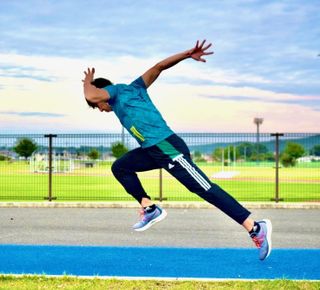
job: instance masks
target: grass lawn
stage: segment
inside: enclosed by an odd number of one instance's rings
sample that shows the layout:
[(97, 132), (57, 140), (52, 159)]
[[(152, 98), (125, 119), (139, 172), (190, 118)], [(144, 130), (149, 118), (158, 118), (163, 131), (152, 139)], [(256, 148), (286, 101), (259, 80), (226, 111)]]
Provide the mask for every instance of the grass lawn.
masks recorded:
[[(53, 196), (59, 201), (66, 200), (101, 200), (110, 201), (133, 200), (111, 174), (111, 162), (101, 162), (90, 168), (81, 167), (77, 163), (74, 171), (70, 173), (54, 173), (52, 179)], [(272, 167), (273, 163), (256, 166), (256, 163), (248, 163), (241, 166), (224, 168), (224, 171), (234, 171), (238, 173), (232, 178), (213, 178), (214, 174), (221, 172), (222, 168), (220, 164), (203, 163), (198, 165), (211, 179), (240, 201), (268, 201), (275, 196), (275, 169)], [(0, 200), (43, 200), (48, 194), (48, 175), (44, 173), (35, 173), (31, 172), (28, 164), (24, 161), (10, 163), (6, 161), (0, 161)], [(288, 201), (320, 201), (320, 168), (316, 162), (304, 168), (300, 166), (292, 168), (280, 168), (280, 197)], [(185, 189), (182, 185), (163, 170), (163, 196), (170, 201), (200, 201), (201, 199), (194, 194)], [(154, 198), (159, 196), (159, 170), (154, 170), (149, 172), (139, 173), (143, 184), (148, 193)]]
[(141, 280), (119, 280), (113, 279), (107, 280), (95, 278), (96, 279), (84, 279), (69, 277), (66, 276), (61, 278), (50, 278), (43, 276), (24, 276), (20, 277), (6, 276), (0, 276), (0, 289), (22, 290), (37, 289), (45, 289), (49, 290), (58, 289), (93, 289), (97, 290), (101, 289), (120, 290), (130, 290), (137, 289), (141, 290), (166, 289), (184, 290), (225, 289), (236, 289), (241, 290), (245, 289), (264, 290), (271, 289), (269, 290), (280, 289), (286, 290), (297, 289), (320, 289), (320, 282), (302, 281), (277, 280), (257, 281), (234, 281), (212, 282), (186, 281), (172, 281), (150, 280), (143, 281)]

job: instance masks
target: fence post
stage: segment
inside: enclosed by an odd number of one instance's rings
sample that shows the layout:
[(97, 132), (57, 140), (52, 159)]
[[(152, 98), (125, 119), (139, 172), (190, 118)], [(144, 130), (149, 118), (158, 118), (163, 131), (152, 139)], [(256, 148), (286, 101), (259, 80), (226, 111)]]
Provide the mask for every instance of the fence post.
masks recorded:
[(159, 173), (159, 197), (156, 197), (155, 200), (159, 200), (161, 203), (163, 200), (167, 200), (167, 198), (164, 198), (163, 195), (163, 179), (162, 168), (160, 168)]
[(53, 137), (57, 137), (57, 135), (52, 134), (48, 134), (43, 136), (46, 138), (49, 138), (49, 153), (48, 151), (49, 166), (48, 170), (49, 176), (48, 193), (48, 197), (44, 197), (44, 199), (49, 199), (47, 200), (51, 202), (54, 199), (56, 199), (56, 197), (53, 197), (52, 194), (52, 139)]
[(281, 198), (279, 198), (279, 161), (279, 137), (285, 135), (282, 133), (274, 133), (270, 135), (274, 137), (275, 137), (275, 163), (276, 161), (275, 170), (275, 198), (272, 198), (271, 200), (276, 202), (283, 201), (283, 199)]

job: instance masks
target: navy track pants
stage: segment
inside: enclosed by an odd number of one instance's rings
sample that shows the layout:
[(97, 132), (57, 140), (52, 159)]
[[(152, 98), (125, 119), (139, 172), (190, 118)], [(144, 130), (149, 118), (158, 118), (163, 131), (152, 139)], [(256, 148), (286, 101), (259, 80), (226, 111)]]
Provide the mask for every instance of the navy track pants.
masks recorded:
[(251, 213), (235, 200), (235, 199), (216, 184), (212, 183), (209, 179), (193, 162), (191, 158), (189, 149), (183, 140), (175, 134), (173, 134), (158, 144), (147, 148), (137, 148), (127, 153), (113, 163), (112, 168), (112, 172), (128, 193), (132, 195), (140, 204), (143, 197), (150, 198), (145, 191), (136, 173), (162, 168), (166, 170), (186, 187), (190, 191), (196, 194), (221, 210), (241, 225), (248, 217)]

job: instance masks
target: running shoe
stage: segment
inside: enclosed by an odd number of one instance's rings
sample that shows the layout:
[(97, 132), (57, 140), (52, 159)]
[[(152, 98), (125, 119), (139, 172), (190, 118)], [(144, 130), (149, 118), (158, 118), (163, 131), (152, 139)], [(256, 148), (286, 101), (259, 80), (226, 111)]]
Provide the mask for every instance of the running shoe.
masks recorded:
[(139, 222), (134, 225), (133, 228), (136, 231), (144, 231), (146, 230), (156, 223), (162, 221), (167, 216), (167, 212), (163, 209), (162, 209), (158, 206), (156, 206), (155, 210), (152, 212), (148, 213), (146, 210), (142, 209), (140, 213), (141, 218)]
[(270, 220), (266, 219), (256, 222), (260, 225), (260, 229), (259, 232), (255, 232), (250, 235), (253, 241), (258, 248), (259, 250), (259, 258), (260, 260), (264, 260), (270, 255), (272, 248), (271, 236), (272, 232), (272, 225)]

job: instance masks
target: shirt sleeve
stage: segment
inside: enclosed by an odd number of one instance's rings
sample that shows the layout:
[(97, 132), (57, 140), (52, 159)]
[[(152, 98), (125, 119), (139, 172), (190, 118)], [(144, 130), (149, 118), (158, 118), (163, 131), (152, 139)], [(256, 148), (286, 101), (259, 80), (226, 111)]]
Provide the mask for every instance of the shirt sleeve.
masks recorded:
[(110, 97), (109, 102), (110, 106), (115, 100), (118, 92), (118, 88), (117, 85), (109, 85), (103, 88), (103, 89), (107, 91)]
[(139, 77), (130, 84), (131, 85), (135, 87), (139, 87), (144, 89), (148, 89), (147, 88), (141, 75), (140, 77)]

